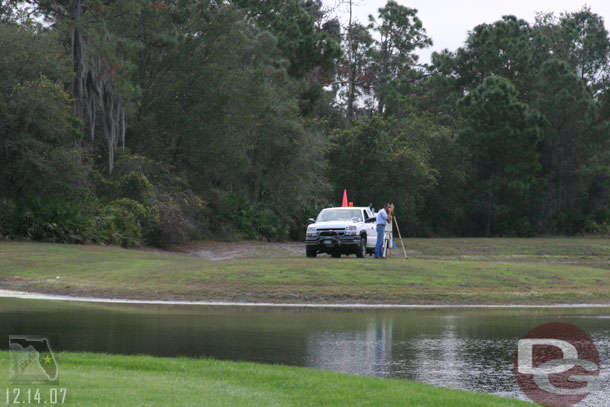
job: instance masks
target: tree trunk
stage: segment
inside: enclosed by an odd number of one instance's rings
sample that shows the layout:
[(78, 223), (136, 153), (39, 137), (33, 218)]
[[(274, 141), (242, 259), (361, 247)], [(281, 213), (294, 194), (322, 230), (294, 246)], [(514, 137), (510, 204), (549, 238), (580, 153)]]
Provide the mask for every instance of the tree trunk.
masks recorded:
[[(84, 65), (85, 57), (83, 40), (79, 25), (81, 13), (81, 0), (77, 0), (76, 8), (74, 12), (74, 26), (72, 34), (72, 56), (74, 77), (72, 87), (72, 96), (74, 99), (74, 112), (76, 117), (81, 120), (84, 120), (84, 91), (86, 84), (86, 74)], [(82, 147), (82, 139), (75, 142), (78, 148)]]
[(377, 98), (378, 100), (377, 113), (382, 116), (384, 109), (384, 91), (382, 82), (387, 74), (388, 70), (390, 54), (389, 47), (387, 41), (383, 43), (382, 48), (383, 52), (382, 64), (380, 74), (378, 80), (378, 85)]
[(348, 123), (351, 125), (353, 117), (354, 93), (354, 86), (355, 76), (353, 68), (352, 53), (352, 46), (353, 42), (352, 35), (352, 0), (349, 0), (349, 12), (348, 35), (348, 87), (348, 92), (347, 115)]
[(487, 213), (486, 232), (486, 236), (490, 236), (491, 234), (491, 226), (493, 218), (493, 191), (492, 187), (493, 181), (493, 177), (492, 175), (489, 179), (488, 184), (488, 204)]

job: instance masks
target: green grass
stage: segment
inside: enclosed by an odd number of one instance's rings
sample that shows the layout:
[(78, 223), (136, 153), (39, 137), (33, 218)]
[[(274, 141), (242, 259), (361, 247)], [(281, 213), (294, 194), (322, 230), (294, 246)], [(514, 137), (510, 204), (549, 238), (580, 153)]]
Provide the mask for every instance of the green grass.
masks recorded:
[[(6, 405), (5, 389), (21, 388), (22, 403), (29, 387), (33, 395), (37, 388), (41, 394), (41, 403), (49, 398), (49, 387), (66, 388), (65, 406), (143, 406), (147, 407), (162, 406), (316, 406), (343, 406), (350, 407), (363, 406), (432, 407), (521, 406), (532, 405), (524, 402), (482, 394), (440, 388), (404, 380), (365, 377), (306, 368), (219, 361), (206, 359), (160, 358), (145, 356), (124, 356), (82, 353), (60, 353), (55, 355), (60, 368), (60, 384), (55, 386), (43, 385), (18, 386), (9, 384), (6, 374), (0, 375), (0, 384), (2, 405)], [(8, 352), (0, 352), (1, 365), (8, 366)]]
[(324, 256), (313, 259), (288, 254), (271, 258), (256, 257), (236, 260), (211, 261), (175, 253), (139, 250), (127, 250), (115, 247), (64, 245), (9, 242), (0, 243), (0, 287), (21, 290), (62, 294), (145, 299), (169, 299), (274, 302), (469, 304), (608, 303), (610, 291), (610, 241), (606, 239), (566, 238), (531, 239), (408, 239), (409, 261), (399, 257), (383, 260), (347, 258), (335, 259)]

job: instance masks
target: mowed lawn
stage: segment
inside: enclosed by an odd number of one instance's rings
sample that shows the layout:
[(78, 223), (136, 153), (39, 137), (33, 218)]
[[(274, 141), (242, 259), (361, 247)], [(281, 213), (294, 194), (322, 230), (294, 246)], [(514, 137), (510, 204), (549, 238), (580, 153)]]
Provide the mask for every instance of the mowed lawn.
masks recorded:
[(0, 288), (49, 293), (134, 299), (250, 301), (259, 302), (447, 304), (540, 304), (563, 303), (610, 303), (610, 240), (583, 238), (481, 239), (405, 239), (410, 256), (408, 260), (402, 259), (402, 250), (394, 250), (394, 258), (379, 260), (371, 258), (358, 259), (353, 256), (334, 259), (324, 255), (311, 260), (302, 255), (272, 253), (261, 243), (261, 250), (248, 258), (213, 261), (183, 254), (153, 250), (129, 250), (113, 247), (12, 242), (0, 242)]
[[(470, 392), (444, 389), (404, 380), (365, 377), (306, 368), (219, 361), (204, 359), (170, 358), (158, 358), (147, 356), (127, 356), (81, 353), (60, 353), (55, 355), (59, 368), (59, 385), (13, 385), (8, 382), (8, 374), (0, 375), (0, 386), (4, 392), (8, 389), (11, 406), (17, 396), (21, 404), (27, 404), (28, 388), (32, 397), (31, 403), (38, 404), (33, 398), (38, 390), (40, 398), (40, 405), (49, 404), (51, 388), (57, 389), (58, 405), (91, 407), (126, 406), (164, 407), (169, 406), (263, 406), (267, 407), (282, 406), (343, 406), (348, 407), (363, 406), (380, 407), (385, 406), (408, 407), (496, 407), (533, 405), (521, 401)], [(0, 352), (0, 365), (8, 366), (8, 352)]]

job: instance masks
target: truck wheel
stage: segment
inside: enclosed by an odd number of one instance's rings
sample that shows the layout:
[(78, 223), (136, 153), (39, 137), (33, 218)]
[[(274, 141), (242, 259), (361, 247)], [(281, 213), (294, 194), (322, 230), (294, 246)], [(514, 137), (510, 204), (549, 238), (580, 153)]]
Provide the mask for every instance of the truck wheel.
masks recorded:
[(341, 257), (341, 253), (337, 251), (335, 251), (331, 253), (331, 256), (334, 258), (339, 258)]
[(317, 255), (317, 251), (316, 247), (310, 246), (306, 246), (306, 256), (310, 258), (315, 258)]
[(360, 244), (359, 242), (358, 249), (356, 256), (359, 258), (364, 258), (367, 252), (366, 245), (366, 237), (361, 237)]

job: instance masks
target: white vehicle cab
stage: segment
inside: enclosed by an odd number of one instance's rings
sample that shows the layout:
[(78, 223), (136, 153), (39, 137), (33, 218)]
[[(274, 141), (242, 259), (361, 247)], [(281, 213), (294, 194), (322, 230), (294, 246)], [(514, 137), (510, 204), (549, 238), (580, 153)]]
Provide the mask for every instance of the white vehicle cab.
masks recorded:
[(305, 240), (307, 257), (316, 257), (318, 253), (327, 253), (335, 257), (339, 257), (343, 254), (354, 254), (358, 257), (363, 257), (368, 253), (374, 252), (376, 241), (375, 216), (374, 210), (369, 207), (338, 207), (323, 209), (315, 220), (310, 218)]

